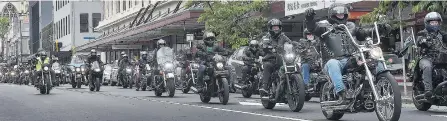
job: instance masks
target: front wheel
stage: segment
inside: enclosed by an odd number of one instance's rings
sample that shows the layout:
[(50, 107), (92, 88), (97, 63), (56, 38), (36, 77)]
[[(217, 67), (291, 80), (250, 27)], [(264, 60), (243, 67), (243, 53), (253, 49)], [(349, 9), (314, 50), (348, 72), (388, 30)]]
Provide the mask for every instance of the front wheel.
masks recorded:
[(251, 85), (245, 89), (242, 89), (241, 92), (244, 98), (250, 98), (252, 96), (253, 92), (253, 85)]
[(188, 81), (190, 80), (188, 79), (184, 81), (182, 85), (182, 92), (186, 94), (187, 93), (190, 91), (191, 87), (192, 83), (191, 85), (192, 81)]
[(288, 99), (287, 97), (289, 108), (294, 112), (299, 112), (303, 107), (305, 100), (305, 85), (302, 78), (299, 74), (294, 74), (292, 75), (291, 75), (290, 79), (292, 79), (290, 82), (291, 91), (293, 91), (288, 94)]
[[(333, 90), (334, 90), (331, 82), (326, 82), (321, 88), (320, 98), (320, 102), (331, 101), (333, 101), (337, 99), (337, 97), (334, 92)], [(332, 110), (322, 110), (323, 115), (329, 120), (337, 120), (341, 119), (344, 115), (344, 112), (340, 111)], [(323, 105), (321, 105), (321, 108), (323, 108)]]
[(168, 89), (168, 95), (169, 97), (173, 97), (175, 94), (175, 82), (173, 78), (171, 79), (167, 79), (166, 82), (167, 80), (166, 84), (168, 85), (166, 85)]
[(376, 109), (375, 111), (377, 116), (380, 121), (398, 121), (400, 117), (401, 111), (401, 103), (402, 105), (401, 98), (401, 93), (398, 85), (393, 76), (390, 72), (379, 74), (376, 86), (379, 100), (377, 98), (376, 105)]
[(228, 103), (229, 97), (229, 84), (227, 80), (227, 78), (221, 78), (220, 85), (221, 86), (218, 91), (223, 91), (219, 93), (219, 99), (222, 104), (225, 105)]
[(95, 87), (96, 91), (100, 91), (101, 82), (100, 78), (96, 78)]

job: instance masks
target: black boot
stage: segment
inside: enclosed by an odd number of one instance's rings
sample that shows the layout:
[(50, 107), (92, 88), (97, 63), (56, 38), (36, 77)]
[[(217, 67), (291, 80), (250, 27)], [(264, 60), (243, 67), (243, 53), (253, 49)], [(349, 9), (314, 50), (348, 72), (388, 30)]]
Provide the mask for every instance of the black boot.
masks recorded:
[(347, 98), (346, 92), (344, 91), (340, 91), (338, 94), (338, 104), (341, 105), (345, 105), (349, 104), (349, 100)]

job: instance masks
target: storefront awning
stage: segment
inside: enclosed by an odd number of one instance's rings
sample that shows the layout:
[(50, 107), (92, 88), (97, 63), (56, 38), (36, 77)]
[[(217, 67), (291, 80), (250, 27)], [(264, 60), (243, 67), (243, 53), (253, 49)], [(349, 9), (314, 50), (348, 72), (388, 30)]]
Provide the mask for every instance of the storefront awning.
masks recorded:
[(76, 48), (76, 51), (83, 51), (87, 49), (106, 44), (108, 45), (112, 44), (116, 41), (126, 41), (134, 38), (141, 37), (145, 37), (146, 40), (154, 38), (160, 36), (165, 36), (161, 31), (161, 29), (168, 28), (173, 28), (183, 29), (183, 27), (192, 27), (201, 26), (201, 24), (196, 21), (197, 19), (203, 11), (204, 10), (187, 10), (182, 12), (168, 16), (162, 19), (145, 24), (132, 28), (128, 28), (120, 31), (116, 33), (98, 38), (96, 41), (93, 41), (80, 46)]

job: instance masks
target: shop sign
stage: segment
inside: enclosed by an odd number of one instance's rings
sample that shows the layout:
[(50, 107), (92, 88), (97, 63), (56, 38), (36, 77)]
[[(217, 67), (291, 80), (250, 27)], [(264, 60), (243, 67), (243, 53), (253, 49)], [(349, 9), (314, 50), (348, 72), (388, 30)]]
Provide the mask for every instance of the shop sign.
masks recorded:
[(304, 13), (308, 8), (313, 8), (314, 10), (318, 10), (322, 9), (327, 8), (333, 4), (336, 3), (346, 4), (351, 3), (358, 2), (362, 0), (320, 0), (316, 1), (302, 0), (294, 1), (286, 0), (285, 3), (285, 16), (293, 15), (298, 14)]

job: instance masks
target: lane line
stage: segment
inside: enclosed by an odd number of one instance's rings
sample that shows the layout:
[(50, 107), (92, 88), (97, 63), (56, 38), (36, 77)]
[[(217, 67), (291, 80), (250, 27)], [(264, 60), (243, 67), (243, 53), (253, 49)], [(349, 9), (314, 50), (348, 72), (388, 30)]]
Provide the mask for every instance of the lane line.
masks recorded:
[[(101, 93), (89, 93), (87, 94), (97, 95), (97, 94), (106, 96), (110, 96), (110, 95), (114, 96), (115, 97), (120, 97), (128, 99), (147, 100), (153, 102), (163, 103), (168, 104), (179, 105), (195, 107), (200, 108), (215, 110), (230, 112), (237, 113), (252, 115), (259, 116), (267, 117), (272, 118), (288, 120), (299, 121), (313, 121), (311, 120), (302, 119), (287, 117), (274, 115), (264, 114), (249, 112), (242, 111), (229, 109), (219, 108), (215, 107), (205, 106), (192, 104), (182, 103), (169, 101), (150, 99), (142, 99), (134, 98), (127, 96), (117, 95), (113, 95), (112, 94), (108, 95), (100, 92)], [(56, 89), (69, 91), (76, 92), (82, 92), (84, 91), (77, 90), (73, 90), (61, 88), (54, 88)], [(284, 104), (279, 103), (279, 106), (283, 106)]]

